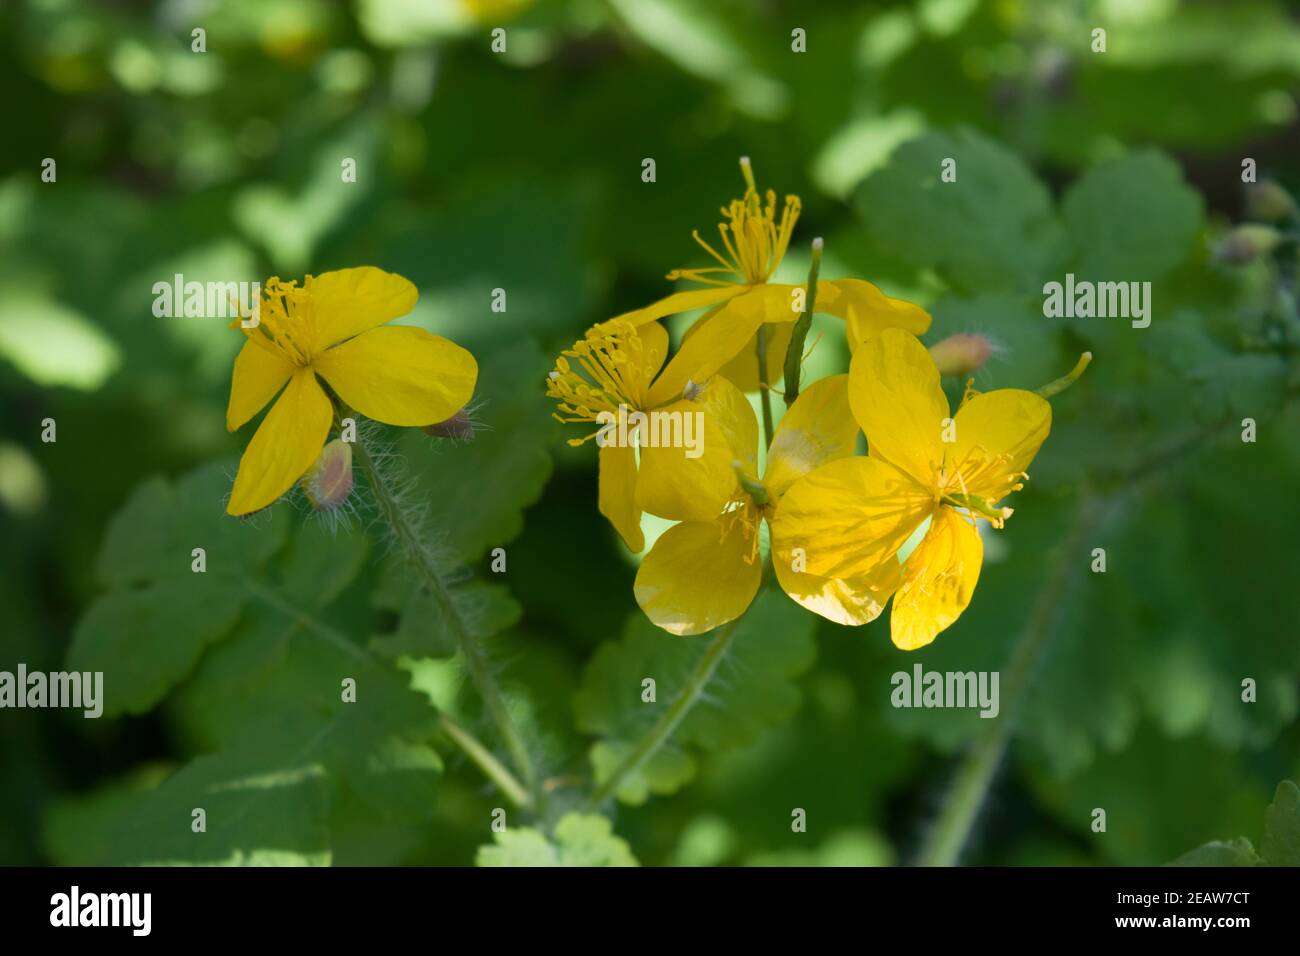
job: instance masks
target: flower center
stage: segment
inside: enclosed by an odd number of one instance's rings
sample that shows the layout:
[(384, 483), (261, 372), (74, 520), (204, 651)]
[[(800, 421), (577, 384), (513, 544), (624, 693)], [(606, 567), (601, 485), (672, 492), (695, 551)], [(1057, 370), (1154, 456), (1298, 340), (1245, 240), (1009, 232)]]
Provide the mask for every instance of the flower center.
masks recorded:
[(306, 290), (298, 287), (296, 281), (284, 282), (273, 276), (264, 285), (262, 298), (258, 306), (257, 326), (242, 329), (249, 340), (301, 367), (310, 365), (318, 330), (311, 294)]
[[(556, 359), (555, 368), (549, 373), (546, 387), (547, 395), (559, 402), (553, 418), (563, 423), (578, 422), (596, 422), (602, 413), (618, 416), (620, 406), (641, 411), (646, 387), (647, 347), (634, 326), (626, 322), (611, 321), (598, 325)], [(596, 435), (598, 431), (579, 439), (570, 440), (570, 444), (578, 446)]]
[[(996, 528), (1003, 527), (1005, 520), (1012, 515), (1014, 509), (996, 507), (995, 502), (1022, 488), (1023, 484), (1019, 479), (1028, 477), (1026, 473), (1014, 474), (1007, 469), (1012, 457), (1009, 453), (991, 454), (982, 446), (975, 444), (959, 462), (949, 465), (939, 472), (938, 489), (941, 503), (968, 510), (973, 516), (985, 518)], [(995, 488), (997, 493), (987, 496), (972, 494), (968, 489), (973, 486), (986, 489)]]
[[(697, 230), (691, 236), (719, 264), (713, 267), (674, 270), (667, 275), (668, 280), (685, 279), (712, 285), (745, 284), (762, 284), (775, 272), (783, 258), (801, 209), (799, 196), (787, 195), (778, 217), (776, 191), (769, 190), (760, 198), (748, 160), (741, 160), (747, 186), (744, 197), (733, 201), (720, 211), (726, 220), (718, 226), (724, 255), (702, 239)], [(736, 279), (717, 278), (718, 273), (735, 276)]]
[(722, 539), (732, 534), (738, 524), (746, 542), (749, 546), (749, 552), (745, 557), (746, 563), (751, 565), (759, 558), (761, 521), (766, 517), (766, 506), (758, 504), (754, 499), (745, 495), (732, 500), (719, 520)]

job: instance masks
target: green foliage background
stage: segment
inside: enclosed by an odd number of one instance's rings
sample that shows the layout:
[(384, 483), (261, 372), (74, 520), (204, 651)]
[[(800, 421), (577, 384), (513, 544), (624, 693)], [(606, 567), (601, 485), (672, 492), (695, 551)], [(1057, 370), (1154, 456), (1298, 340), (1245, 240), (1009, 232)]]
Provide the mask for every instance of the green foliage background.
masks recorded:
[[(1000, 670), (1026, 627), (1048, 632), (1005, 767), (964, 860), (992, 864), (1158, 864), (1216, 840), (1185, 862), (1298, 862), (1296, 793), (1277, 782), (1300, 777), (1300, 593), (1296, 585), (1300, 474), (1294, 262), (1222, 265), (1213, 252), (1242, 213), (1241, 159), (1300, 191), (1300, 12), (1280, 2), (949, 0), (882, 4), (827, 0), (544, 0), (471, 18), (456, 0), (222, 0), (205, 4), (26, 0), (5, 4), (0, 219), (0, 668), (106, 670), (107, 715), (0, 710), (0, 863), (884, 864), (911, 860), (942, 805), (955, 760), (986, 723), (970, 712), (891, 709), (889, 676), (898, 669)], [(825, 277), (863, 276), (934, 311), (930, 342), (955, 331), (981, 331), (1001, 344), (978, 387), (1041, 386), (1091, 348), (1093, 368), (1055, 403), (1055, 426), (964, 617), (932, 646), (908, 656), (890, 646), (885, 620), (851, 631), (818, 621), (776, 593), (761, 598), (704, 698), (665, 749), (621, 787), (609, 820), (582, 814), (581, 796), (646, 730), (639, 680), (655, 675), (662, 700), (701, 654), (704, 640), (669, 638), (633, 612), (633, 562), (596, 511), (594, 450), (567, 448), (541, 393), (550, 358), (593, 322), (666, 294), (668, 269), (700, 263), (689, 230), (712, 230), (717, 207), (739, 192), (738, 155), (752, 156), (761, 185), (802, 195), (805, 209), (781, 279), (801, 281), (812, 236), (826, 237)], [(368, 263), (407, 275), (422, 291), (412, 321), (459, 341), (480, 355), (483, 432), (469, 445), (398, 439), (447, 561), (476, 571), (456, 599), (485, 642), (553, 796), (547, 814), (493, 842), (488, 823), (501, 798), (439, 731), (441, 712), (497, 745), (432, 606), (365, 521), (333, 536), (286, 503), (251, 525), (222, 519), (219, 507), (246, 435), (227, 435), (222, 417), (238, 335), (214, 320), (153, 318), (151, 285), (158, 280), (287, 277)], [(1070, 271), (1080, 278), (1152, 281), (1156, 318), (1146, 331), (1119, 320), (1044, 319), (1041, 285)], [(812, 372), (843, 368), (842, 336), (822, 321)], [(189, 808), (208, 808), (207, 838), (191, 838)], [(486, 574), (492, 547), (508, 548), (508, 574)], [(958, 182), (937, 188), (942, 158), (958, 158)], [(338, 702), (341, 676), (358, 679), (358, 704)], [(190, 574), (190, 548), (202, 545), (210, 573)], [(340, 157), (357, 160), (357, 183), (339, 183)], [(508, 52), (490, 52), (492, 27), (508, 28)], [(1239, 442), (1241, 418), (1258, 420), (1258, 442)], [(207, 54), (189, 51), (193, 26), (207, 29)], [(40, 182), (43, 158), (58, 159), (58, 183)], [(1107, 549), (1107, 574), (1087, 570), (1095, 547)], [(494, 287), (508, 289), (508, 312), (489, 311)], [(808, 833), (791, 833), (792, 808), (807, 810)], [(44, 418), (57, 420), (58, 443), (39, 441)], [(642, 158), (656, 158), (657, 182), (641, 182)], [(1258, 682), (1258, 703), (1240, 701), (1245, 677)], [(1095, 807), (1107, 809), (1107, 833), (1090, 830)], [(791, 52), (792, 29), (806, 30), (807, 53)], [(1107, 28), (1107, 52), (1089, 49), (1097, 26)]]

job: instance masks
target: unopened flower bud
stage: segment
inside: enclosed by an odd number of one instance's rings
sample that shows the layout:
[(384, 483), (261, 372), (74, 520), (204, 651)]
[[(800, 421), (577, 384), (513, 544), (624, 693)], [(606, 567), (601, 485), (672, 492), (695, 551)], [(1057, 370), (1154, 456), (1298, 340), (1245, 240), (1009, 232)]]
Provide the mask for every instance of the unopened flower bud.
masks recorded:
[(1221, 240), (1214, 253), (1217, 260), (1230, 265), (1239, 265), (1248, 263), (1260, 256), (1270, 254), (1280, 242), (1282, 237), (1278, 231), (1269, 226), (1254, 224), (1245, 224), (1237, 227)]
[(422, 427), (422, 431), (431, 436), (467, 441), (473, 440), (475, 433), (474, 424), (467, 410), (462, 409), (450, 418), (441, 422)]
[(313, 507), (318, 511), (332, 511), (341, 506), (351, 493), (354, 487), (351, 445), (341, 439), (334, 439), (325, 445), (319, 458), (302, 479), (302, 488)]
[(1245, 191), (1247, 216), (1251, 219), (1264, 222), (1281, 222), (1298, 214), (1297, 206), (1292, 196), (1274, 180), (1263, 180), (1247, 186)]
[(974, 333), (958, 333), (944, 339), (930, 347), (929, 351), (941, 375), (959, 377), (964, 376), (979, 369), (992, 356), (994, 349), (993, 343), (985, 337)]

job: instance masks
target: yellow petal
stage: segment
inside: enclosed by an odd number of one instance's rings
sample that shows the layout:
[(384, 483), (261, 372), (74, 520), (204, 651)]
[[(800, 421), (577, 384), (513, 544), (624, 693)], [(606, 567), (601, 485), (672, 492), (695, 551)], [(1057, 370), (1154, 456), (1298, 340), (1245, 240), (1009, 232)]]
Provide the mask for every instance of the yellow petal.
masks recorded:
[(794, 561), (800, 548), (804, 571), (817, 576), (847, 579), (872, 575), (883, 561), (894, 559), (894, 555), (934, 507), (933, 496), (927, 496), (890, 466), (873, 458), (853, 457), (831, 461), (794, 482), (780, 500), (772, 524), (773, 560)]
[[(739, 490), (733, 462), (739, 459), (752, 476), (758, 440), (757, 423), (750, 403), (735, 386), (718, 376), (712, 379), (695, 400), (685, 399), (654, 410), (647, 433), (641, 439), (637, 499), (640, 509), (676, 521), (711, 521), (717, 517)], [(693, 447), (684, 447), (680, 438), (691, 437)], [(657, 447), (647, 447), (652, 435)]]
[(655, 322), (639, 326), (637, 333), (643, 344), (641, 354), (643, 376), (641, 380), (648, 386), (663, 366), (669, 350), (669, 333), (662, 323)]
[(885, 560), (872, 575), (848, 579), (827, 578), (794, 571), (788, 562), (775, 560), (774, 565), (779, 584), (792, 599), (805, 608), (833, 622), (848, 626), (859, 626), (876, 619), (883, 611), (885, 604), (898, 586), (901, 576), (901, 567), (896, 559)]
[(720, 375), (716, 375), (698, 392), (693, 400), (697, 408), (704, 412), (706, 425), (715, 424), (722, 433), (734, 460), (739, 460), (749, 476), (757, 477), (757, 454), (759, 438), (759, 426), (753, 407), (742, 391), (731, 381)]
[(1051, 427), (1051, 407), (1049, 402), (1033, 392), (1015, 389), (1001, 389), (977, 395), (961, 407), (955, 417), (956, 441), (947, 445), (946, 469), (961, 479), (949, 478), (948, 489), (986, 498), (991, 505), (1013, 490), (1046, 439)]
[(682, 342), (681, 347), (651, 388), (646, 402), (650, 407), (672, 401), (679, 397), (688, 382), (700, 383), (711, 377), (742, 352), (748, 342), (753, 356), (752, 344), (756, 331), (765, 322), (789, 321), (788, 305), (782, 305), (785, 287), (757, 286), (732, 299)]
[(418, 298), (418, 289), (404, 277), (370, 266), (328, 272), (308, 279), (303, 287), (310, 292), (316, 327), (315, 351), (321, 350), (409, 313), (414, 307)]
[(912, 334), (896, 329), (888, 329), (866, 342), (854, 355), (850, 365), (849, 396), (854, 415), (866, 436), (870, 456), (894, 465), (926, 489), (937, 488), (937, 475), (944, 461), (944, 424), (949, 416), (949, 405), (941, 388), (938, 370), (925, 347)]
[(794, 481), (828, 461), (851, 456), (854, 450), (858, 427), (850, 408), (848, 397), (848, 375), (841, 374), (819, 380), (802, 392), (778, 424), (769, 453), (764, 482), (769, 491), (779, 497)]
[(905, 564), (902, 583), (895, 594), (891, 620), (891, 637), (894, 644), (903, 650), (913, 650), (926, 645), (955, 621), (969, 604), (978, 580), (983, 558), (982, 541), (972, 521), (964, 518), (951, 508), (944, 507), (937, 511), (925, 536)]
[(637, 467), (634, 448), (630, 447), (608, 446), (599, 448), (598, 504), (600, 513), (608, 519), (631, 551), (640, 552), (644, 547), (644, 537), (640, 527), (641, 512), (636, 502)]
[[(782, 389), (784, 376), (784, 363), (794, 327), (793, 321), (779, 324), (765, 324), (768, 375), (767, 383)], [(733, 382), (741, 391), (752, 392), (759, 389), (757, 350), (757, 332), (737, 355), (719, 370), (718, 374)]]
[(226, 418), (228, 431), (235, 431), (248, 421), (274, 397), (293, 374), (294, 365), (271, 349), (262, 347), (252, 341), (246, 340), (234, 363), (232, 382)]
[(273, 503), (293, 485), (315, 462), (322, 450), (333, 419), (333, 408), (310, 368), (298, 368), (289, 383), (258, 428), (242, 456), (227, 510), (230, 515), (244, 515), (261, 509)]
[(860, 343), (878, 334), (886, 328), (898, 328), (919, 336), (928, 330), (932, 321), (929, 313), (913, 303), (885, 295), (877, 286), (863, 280), (851, 278), (818, 282), (816, 311), (836, 315), (846, 320), (846, 333), (851, 353)]
[(746, 285), (730, 285), (690, 290), (674, 293), (646, 307), (621, 314), (610, 321), (623, 321), (638, 326), (672, 315), (723, 302), (738, 295), (746, 290)]
[(687, 522), (676, 525), (662, 535), (642, 561), (635, 580), (634, 591), (637, 602), (654, 624), (676, 635), (701, 634), (741, 616), (755, 597), (761, 581), (761, 562), (749, 562), (753, 545), (742, 521), (729, 521)]
[(446, 339), (415, 327), (388, 326), (371, 330), (315, 356), (312, 364), (346, 403), (372, 419), (399, 426), (421, 426), (446, 421), (467, 404), (473, 395), (477, 374), (477, 362), (468, 351)]

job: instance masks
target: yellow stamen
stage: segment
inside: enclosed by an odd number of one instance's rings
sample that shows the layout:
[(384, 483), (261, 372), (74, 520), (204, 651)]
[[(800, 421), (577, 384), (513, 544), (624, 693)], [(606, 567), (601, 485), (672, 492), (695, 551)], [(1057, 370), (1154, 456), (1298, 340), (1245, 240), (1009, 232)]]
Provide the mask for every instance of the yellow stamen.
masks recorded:
[(307, 288), (298, 288), (296, 281), (284, 282), (277, 277), (269, 278), (262, 289), (263, 298), (258, 311), (259, 322), (255, 328), (245, 328), (240, 324), (241, 330), (250, 341), (300, 367), (310, 365), (318, 330), (312, 297), (309, 290), (311, 279), (309, 275)]
[[(629, 411), (644, 410), (644, 396), (649, 384), (647, 370), (650, 365), (646, 345), (632, 324), (624, 322), (606, 322), (589, 330), (587, 335), (557, 357), (554, 370), (548, 375), (546, 394), (559, 402), (553, 417), (560, 422), (596, 422), (601, 412), (617, 416), (621, 405)], [(599, 434), (599, 429), (580, 439), (569, 439), (570, 445), (580, 445)]]
[[(786, 252), (793, 229), (801, 209), (800, 197), (787, 195), (778, 219), (776, 192), (769, 190), (760, 196), (748, 158), (742, 158), (741, 165), (746, 182), (746, 191), (743, 198), (734, 200), (720, 211), (727, 221), (718, 224), (724, 255), (704, 240), (697, 231), (692, 233), (693, 238), (719, 265), (697, 269), (677, 269), (668, 274), (669, 280), (686, 279), (710, 285), (759, 284), (766, 282), (776, 271)], [(734, 280), (715, 278), (716, 272), (735, 276)]]

